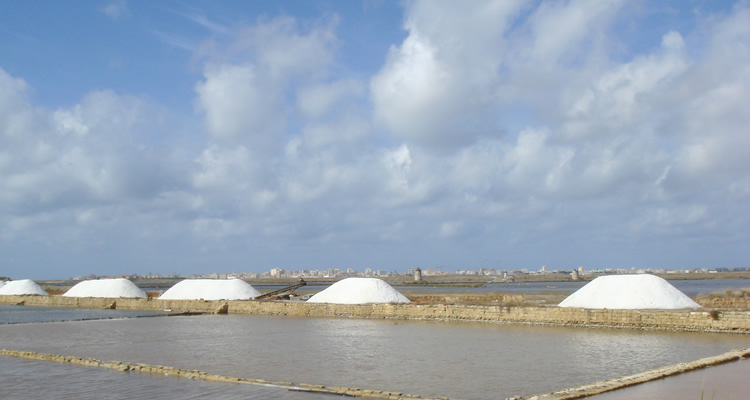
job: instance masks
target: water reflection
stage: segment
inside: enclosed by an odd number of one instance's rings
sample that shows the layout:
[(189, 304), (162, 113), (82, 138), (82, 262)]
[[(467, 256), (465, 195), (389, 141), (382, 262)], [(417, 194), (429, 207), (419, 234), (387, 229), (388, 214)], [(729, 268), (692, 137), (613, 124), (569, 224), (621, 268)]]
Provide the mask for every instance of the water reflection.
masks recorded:
[(744, 360), (726, 364), (654, 381), (592, 397), (591, 400), (627, 400), (631, 399), (650, 400), (717, 399), (742, 399), (747, 398), (748, 387), (747, 378), (750, 374), (750, 361)]
[(132, 319), (0, 326), (0, 347), (123, 361), (165, 365), (240, 377), (397, 391), (432, 396), (481, 399), (537, 394), (638, 372), (651, 368), (699, 358), (746, 346), (747, 338), (732, 335), (649, 332), (619, 330), (498, 325), (477, 323), (449, 323), (404, 321), (211, 315), (207, 316)]
[(124, 373), (103, 369), (12, 358), (8, 357), (0, 357), (0, 397), (5, 400), (61, 399), (80, 400), (121, 399), (192, 399), (203, 398), (215, 400), (253, 399), (310, 400), (322, 399), (322, 396), (289, 391), (284, 389), (250, 385), (226, 384), (133, 373)]
[(9, 324), (39, 322), (70, 321), (77, 321), (97, 319), (126, 318), (161, 315), (165, 313), (156, 312), (124, 310), (96, 309), (69, 308), (49, 307), (31, 307), (11, 305), (4, 305), (0, 304), (0, 324)]

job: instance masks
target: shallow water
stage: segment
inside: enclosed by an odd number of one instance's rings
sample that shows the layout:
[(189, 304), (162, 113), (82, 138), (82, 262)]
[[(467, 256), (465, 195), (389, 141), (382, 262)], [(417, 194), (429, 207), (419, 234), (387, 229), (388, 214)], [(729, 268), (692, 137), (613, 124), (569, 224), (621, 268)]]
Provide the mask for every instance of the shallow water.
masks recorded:
[(745, 399), (749, 397), (750, 385), (746, 380), (750, 375), (750, 360), (743, 360), (729, 363), (680, 375), (658, 380), (592, 397), (589, 400), (628, 400), (632, 399), (645, 400), (657, 400), (712, 399), (716, 400)]
[[(732, 349), (748, 347), (748, 337), (738, 335), (655, 332), (607, 329), (516, 326), (479, 323), (460, 323), (219, 315), (0, 325), (0, 348), (45, 352), (82, 357), (164, 365), (238, 377), (395, 391), (432, 396), (447, 396), (469, 399), (485, 399), (537, 394), (638, 372), (648, 369), (718, 354)], [(141, 393), (121, 397), (152, 397), (146, 385)], [(64, 382), (75, 387), (84, 384), (74, 380)]]
[(238, 399), (325, 400), (326, 396), (292, 392), (284, 389), (250, 385), (231, 384), (164, 377), (146, 374), (124, 373), (105, 369), (53, 363), (42, 361), (18, 359), (10, 357), (0, 357), (0, 398), (7, 400), (21, 399), (26, 400), (69, 399), (73, 400), (116, 399), (194, 399), (231, 400)]
[(136, 311), (130, 310), (93, 309), (73, 308), (45, 307), (30, 307), (0, 304), (0, 324), (9, 324), (39, 322), (72, 321), (77, 321), (97, 319), (130, 318), (163, 315), (165, 312)]

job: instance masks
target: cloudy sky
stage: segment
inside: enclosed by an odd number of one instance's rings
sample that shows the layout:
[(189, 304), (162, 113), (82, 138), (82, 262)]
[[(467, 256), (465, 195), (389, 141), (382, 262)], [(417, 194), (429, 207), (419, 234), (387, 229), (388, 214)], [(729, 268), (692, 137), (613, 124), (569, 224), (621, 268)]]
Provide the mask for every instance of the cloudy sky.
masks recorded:
[(246, 272), (282, 268), (367, 268), (404, 271), (411, 267), (537, 269), (545, 264), (553, 269), (622, 267), (687, 268), (750, 266), (750, 3), (713, 1), (350, 1), (226, 2), (200, 1), (28, 2), (0, 0), (0, 249), (0, 274), (15, 278), (52, 279), (91, 274)]

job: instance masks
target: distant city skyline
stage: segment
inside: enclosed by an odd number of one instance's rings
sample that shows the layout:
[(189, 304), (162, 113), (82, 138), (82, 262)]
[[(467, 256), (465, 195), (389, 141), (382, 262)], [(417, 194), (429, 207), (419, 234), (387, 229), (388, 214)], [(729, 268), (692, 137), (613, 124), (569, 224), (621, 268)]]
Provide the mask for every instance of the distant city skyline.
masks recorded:
[[(275, 268), (268, 271), (260, 272), (234, 272), (224, 273), (214, 272), (198, 274), (180, 274), (173, 272), (166, 274), (159, 274), (147, 273), (143, 275), (135, 274), (126, 274), (110, 276), (99, 276), (92, 274), (67, 278), (73, 280), (104, 279), (115, 278), (138, 279), (233, 279), (237, 278), (251, 280), (276, 279), (321, 278), (374, 277), (372, 278), (405, 277), (409, 280), (415, 276), (416, 268), (411, 268), (406, 271), (373, 270), (369, 268), (359, 271), (349, 268), (345, 270), (335, 269), (315, 270), (290, 270)], [(683, 269), (644, 268), (597, 268), (588, 270), (581, 266), (577, 268), (557, 270), (550, 270), (544, 266), (536, 270), (530, 270), (526, 268), (511, 270), (505, 270), (490, 268), (482, 268), (462, 270), (451, 270), (431, 268), (420, 269), (420, 274), (427, 281), (430, 277), (445, 276), (485, 276), (489, 278), (511, 277), (517, 275), (526, 275), (566, 274), (575, 272), (576, 279), (594, 274), (666, 274), (679, 273), (684, 274), (730, 272), (745, 272), (750, 271), (750, 267)]]
[(0, 274), (20, 279), (64, 279), (74, 276), (160, 273), (203, 274), (213, 271), (263, 272), (274, 267), (289, 269), (345, 268), (399, 271), (444, 265), (456, 271), (487, 267), (502, 269), (589, 265), (676, 269), (747, 267), (750, 238), (750, 53), (750, 4), (746, 1), (607, 1), (479, 0), (219, 2), (130, 0), (62, 2), (0, 1)]

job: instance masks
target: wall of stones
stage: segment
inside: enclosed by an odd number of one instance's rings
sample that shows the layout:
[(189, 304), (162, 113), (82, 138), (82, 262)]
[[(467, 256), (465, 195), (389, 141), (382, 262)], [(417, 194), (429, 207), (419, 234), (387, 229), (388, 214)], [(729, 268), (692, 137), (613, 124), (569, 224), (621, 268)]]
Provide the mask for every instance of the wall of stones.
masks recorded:
[(593, 326), (642, 329), (744, 333), (750, 333), (750, 311), (709, 309), (689, 311), (594, 310), (574, 308), (484, 305), (410, 304), (381, 304), (359, 305), (317, 304), (298, 302), (264, 301), (229, 301), (75, 298), (56, 296), (0, 296), (0, 303), (33, 306), (77, 307), (86, 308), (112, 308), (130, 310), (159, 311), (170, 311), (176, 313), (223, 313), (257, 315), (276, 315), (300, 317), (329, 317), (458, 321), (481, 321), (485, 322), (569, 326)]

